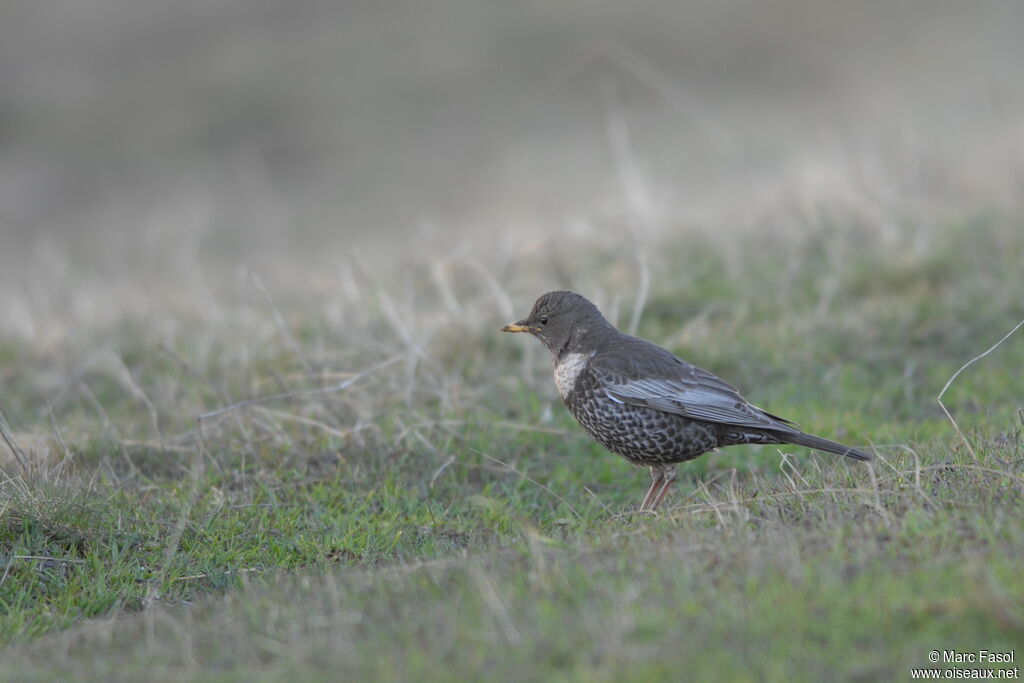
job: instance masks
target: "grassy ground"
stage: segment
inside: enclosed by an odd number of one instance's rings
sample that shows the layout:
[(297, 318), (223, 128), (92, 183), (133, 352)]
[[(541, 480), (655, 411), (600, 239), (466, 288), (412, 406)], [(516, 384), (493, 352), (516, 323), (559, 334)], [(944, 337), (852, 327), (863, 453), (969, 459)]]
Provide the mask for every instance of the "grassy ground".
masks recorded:
[[(69, 304), (52, 284), (16, 293), (36, 306), (20, 332), (14, 306), (0, 348), (3, 414), (24, 451), (26, 470), (5, 449), (0, 494), (0, 631), (4, 679), (25, 679), (408, 680), (494, 679), (503, 680), (796, 680), (904, 678), (935, 649), (1010, 651), (1024, 636), (1024, 457), (1020, 416), (1024, 337), (1014, 336), (962, 374), (944, 397), (968, 442), (961, 441), (934, 398), (955, 371), (1024, 319), (1024, 227), (1014, 215), (949, 211), (936, 220), (911, 213), (888, 234), (825, 214), (802, 230), (738, 232), (727, 240), (683, 225), (663, 230), (623, 257), (617, 240), (592, 234), (585, 249), (560, 243), (451, 257), (443, 248), (389, 264), (354, 261), (292, 279), (241, 275), (224, 283), (188, 277), (138, 307), (122, 283), (64, 274), (80, 287)], [(556, 399), (544, 350), (533, 340), (497, 334), (501, 324), (528, 311), (539, 282), (571, 285), (595, 298), (626, 328), (637, 312), (638, 331), (736, 383), (751, 400), (818, 433), (877, 450), (877, 461), (865, 466), (795, 448), (733, 448), (684, 465), (677, 488), (656, 518), (634, 513), (649, 477), (587, 440)]]

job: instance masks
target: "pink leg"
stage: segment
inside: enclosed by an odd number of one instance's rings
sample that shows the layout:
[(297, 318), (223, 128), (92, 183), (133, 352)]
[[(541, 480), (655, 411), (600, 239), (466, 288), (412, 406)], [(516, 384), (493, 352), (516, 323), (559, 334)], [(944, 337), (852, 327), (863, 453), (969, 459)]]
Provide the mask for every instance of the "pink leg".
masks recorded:
[(656, 510), (670, 489), (676, 478), (677, 473), (675, 465), (663, 466), (663, 473), (660, 487), (650, 504), (650, 511)]
[(650, 505), (657, 495), (664, 479), (664, 469), (660, 466), (651, 466), (650, 470), (652, 478), (652, 483), (647, 493), (638, 510), (642, 512), (655, 509)]

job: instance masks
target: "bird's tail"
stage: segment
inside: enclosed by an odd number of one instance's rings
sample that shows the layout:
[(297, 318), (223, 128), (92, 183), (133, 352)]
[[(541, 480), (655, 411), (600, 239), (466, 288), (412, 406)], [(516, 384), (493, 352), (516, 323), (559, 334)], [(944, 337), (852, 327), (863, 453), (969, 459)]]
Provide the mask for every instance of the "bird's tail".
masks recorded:
[(781, 441), (797, 445), (805, 446), (813, 449), (847, 456), (860, 461), (868, 461), (873, 459), (873, 455), (855, 448), (813, 435), (801, 432), (795, 433), (777, 433)]

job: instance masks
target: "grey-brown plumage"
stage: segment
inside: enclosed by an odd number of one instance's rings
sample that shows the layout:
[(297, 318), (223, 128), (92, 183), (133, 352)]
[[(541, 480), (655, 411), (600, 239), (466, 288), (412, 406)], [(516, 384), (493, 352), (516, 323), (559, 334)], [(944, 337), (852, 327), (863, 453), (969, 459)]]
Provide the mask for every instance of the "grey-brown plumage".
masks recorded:
[(637, 465), (650, 467), (653, 481), (640, 510), (655, 510), (676, 478), (676, 464), (699, 456), (718, 447), (750, 443), (771, 444), (789, 443), (869, 461), (872, 454), (798, 430), (791, 422), (762, 410), (747, 402), (736, 389), (709, 372), (684, 361), (667, 350), (648, 341), (618, 332), (589, 300), (570, 291), (554, 291), (539, 297), (528, 318), (504, 326), (503, 332), (528, 332), (542, 340), (554, 357), (556, 385), (566, 406), (593, 439)]

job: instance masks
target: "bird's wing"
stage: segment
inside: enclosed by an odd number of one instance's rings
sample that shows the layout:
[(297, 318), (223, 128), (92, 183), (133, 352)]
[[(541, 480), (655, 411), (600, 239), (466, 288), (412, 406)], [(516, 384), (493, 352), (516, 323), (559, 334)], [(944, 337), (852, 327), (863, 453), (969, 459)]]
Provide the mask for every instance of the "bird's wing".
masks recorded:
[(785, 432), (799, 432), (784, 420), (759, 409), (745, 400), (736, 389), (709, 372), (685, 362), (661, 347), (636, 338), (629, 338), (616, 353), (598, 355), (591, 363), (591, 369), (601, 377), (610, 397), (629, 404), (646, 406), (664, 412), (717, 423)]

